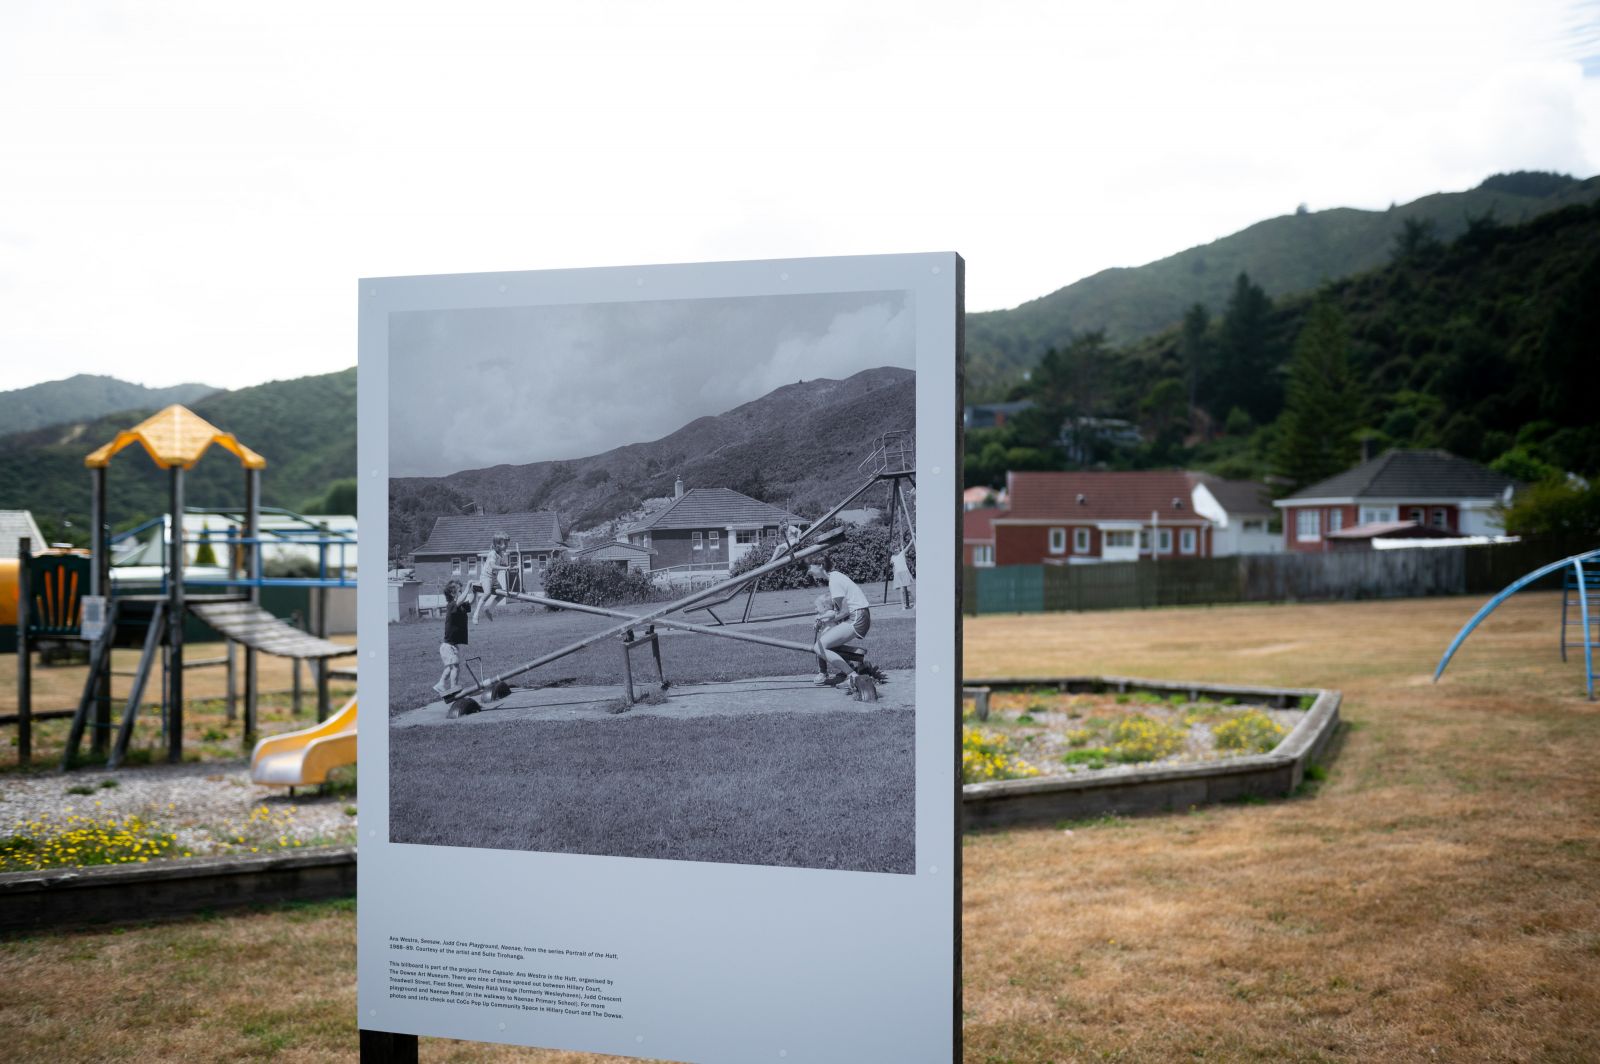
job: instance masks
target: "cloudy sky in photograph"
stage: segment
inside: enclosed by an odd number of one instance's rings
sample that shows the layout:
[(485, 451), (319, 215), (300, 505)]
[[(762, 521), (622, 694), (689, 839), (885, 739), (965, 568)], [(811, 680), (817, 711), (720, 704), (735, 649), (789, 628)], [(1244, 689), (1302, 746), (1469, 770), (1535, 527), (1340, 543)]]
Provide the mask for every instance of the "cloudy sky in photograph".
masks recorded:
[(720, 414), (798, 380), (844, 379), (866, 369), (888, 366), (915, 368), (914, 307), (910, 292), (818, 294), (407, 312), (390, 315), (390, 473), (394, 476), (440, 475), (470, 468), (591, 456), (621, 445), (659, 439), (701, 416)]
[(1600, 6), (1593, 0), (1353, 0), (1333, 6), (1246, 0), (1231, 3), (896, 0), (775, 5), (732, 0), (582, 4), (510, 0), (217, 3), (212, 0), (12, 0), (0, 6), (0, 333), (8, 388), (87, 371), (158, 385), (193, 379), (228, 387), (343, 368), (354, 363), (357, 277), (954, 249), (966, 256), (968, 309), (1011, 307), (1107, 267), (1139, 265), (1305, 206), (1380, 208), (1519, 168), (1600, 173)]

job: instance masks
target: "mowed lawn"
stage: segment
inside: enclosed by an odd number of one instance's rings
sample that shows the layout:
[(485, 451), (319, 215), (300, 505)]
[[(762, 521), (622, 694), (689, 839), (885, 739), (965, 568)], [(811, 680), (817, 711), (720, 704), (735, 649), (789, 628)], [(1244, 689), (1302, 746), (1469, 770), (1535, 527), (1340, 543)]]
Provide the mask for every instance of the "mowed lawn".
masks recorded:
[[(1346, 724), (1320, 784), (1295, 800), (968, 836), (964, 846), (965, 1059), (986, 1064), (1080, 1060), (1593, 1061), (1600, 1032), (1600, 707), (1583, 699), (1580, 666), (1556, 659), (1557, 597), (1542, 593), (1510, 601), (1473, 636), (1438, 687), (1428, 681), (1438, 654), (1479, 601), (1452, 599), (974, 618), (965, 630), (969, 675), (1099, 673), (1341, 688)], [(0, 943), (0, 1017), (8, 1059), (355, 1060), (354, 914), (348, 904)], [(596, 1064), (614, 1058), (422, 1040), (424, 1061), (523, 1061)]]
[(395, 842), (907, 873), (914, 871), (914, 716), (908, 709), (871, 712), (678, 719), (645, 716), (598, 721), (528, 722), (401, 728), (391, 733), (391, 828)]
[[(565, 611), (551, 612), (529, 604), (513, 603), (497, 608), (494, 621), (485, 619), (470, 628), (467, 655), (480, 676), (495, 675), (620, 623), (600, 616)], [(815, 659), (809, 654), (692, 633), (662, 630), (661, 646), (664, 670), (669, 682), (700, 682), (815, 673)], [(437, 651), (443, 636), (443, 619), (432, 618), (387, 626), (387, 640), (391, 666), (390, 713), (400, 713), (437, 699), (431, 686), (439, 679), (442, 667)], [(538, 687), (568, 683), (621, 685), (620, 637), (614, 636), (512, 680), (514, 686)], [(889, 670), (910, 668), (914, 653), (914, 621), (895, 604), (873, 607), (873, 627), (862, 644), (871, 662)], [(759, 592), (751, 615), (756, 618), (812, 610), (816, 592)], [(792, 620), (729, 628), (809, 645), (815, 633), (809, 616)], [(653, 666), (646, 652), (635, 652), (636, 675), (654, 679)], [(714, 623), (704, 611), (671, 614), (670, 619), (703, 625)], [(741, 616), (743, 596), (716, 610), (726, 620)], [(637, 615), (659, 608), (663, 603), (624, 604), (614, 608)], [(882, 588), (866, 589), (875, 602)]]

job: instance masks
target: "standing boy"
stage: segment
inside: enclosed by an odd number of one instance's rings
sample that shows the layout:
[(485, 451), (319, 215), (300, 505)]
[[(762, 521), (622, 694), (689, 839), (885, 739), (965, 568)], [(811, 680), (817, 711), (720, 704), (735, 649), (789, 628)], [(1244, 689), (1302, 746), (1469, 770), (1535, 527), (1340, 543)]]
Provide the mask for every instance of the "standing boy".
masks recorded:
[(462, 659), (462, 648), (468, 644), (468, 621), (477, 591), (470, 586), (464, 589), (460, 581), (450, 580), (443, 589), (446, 602), (445, 611), (444, 636), (439, 648), (439, 654), (444, 667), (440, 679), (433, 687), (441, 696), (459, 689), (459, 670)]

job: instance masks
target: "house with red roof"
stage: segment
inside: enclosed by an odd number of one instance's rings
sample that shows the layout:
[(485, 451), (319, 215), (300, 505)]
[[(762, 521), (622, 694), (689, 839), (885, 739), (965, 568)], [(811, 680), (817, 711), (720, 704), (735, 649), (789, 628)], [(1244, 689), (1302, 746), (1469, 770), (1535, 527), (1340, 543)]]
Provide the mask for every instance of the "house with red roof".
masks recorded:
[(1283, 512), (1283, 533), (1286, 550), (1317, 553), (1330, 549), (1330, 536), (1334, 542), (1370, 540), (1369, 526), (1414, 525), (1439, 537), (1499, 535), (1503, 530), (1496, 508), (1509, 501), (1515, 481), (1476, 463), (1441, 450), (1392, 450), (1283, 498), (1273, 504)]
[(1111, 561), (1200, 558), (1281, 550), (1276, 537), (1267, 530), (1274, 513), (1261, 483), (1227, 480), (1204, 473), (1156, 470), (1127, 472), (1016, 472), (1008, 475), (1009, 508), (991, 515), (993, 564), (1084, 564)]
[(963, 561), (965, 566), (978, 567), (990, 567), (995, 565), (995, 537), (993, 522), (997, 516), (1003, 516), (1008, 511), (995, 507), (985, 507), (963, 511)]
[(777, 506), (762, 502), (728, 488), (694, 488), (683, 491), (681, 479), (677, 484), (673, 501), (625, 531), (627, 543), (655, 552), (649, 556), (651, 572), (686, 567), (704, 571), (729, 570), (745, 553), (764, 542), (776, 543), (783, 525), (803, 523), (800, 518)]
[(1009, 511), (993, 519), (995, 564), (1078, 564), (1109, 561), (1135, 561), (1145, 558), (1196, 558), (1213, 556), (1213, 521), (1194, 510), (1194, 481), (1184, 471), (1084, 472), (1017, 472), (1008, 474)]

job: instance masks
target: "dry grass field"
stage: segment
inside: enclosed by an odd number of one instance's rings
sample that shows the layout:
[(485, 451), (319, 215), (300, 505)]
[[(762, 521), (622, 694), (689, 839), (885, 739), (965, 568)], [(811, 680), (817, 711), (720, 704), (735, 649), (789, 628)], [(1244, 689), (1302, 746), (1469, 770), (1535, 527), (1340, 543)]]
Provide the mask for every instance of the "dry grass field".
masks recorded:
[[(1472, 637), (1440, 685), (1428, 681), (1439, 651), (1478, 602), (1458, 599), (979, 618), (966, 627), (969, 674), (1115, 674), (1341, 688), (1347, 725), (1316, 789), (1294, 800), (969, 836), (964, 844), (966, 1060), (987, 1064), (1081, 1060), (1594, 1061), (1600, 1039), (1600, 706), (1583, 700), (1580, 666), (1556, 660), (1556, 597), (1531, 594), (1506, 605)], [(354, 913), (348, 904), (0, 943), (0, 1021), (9, 1060), (355, 1060)], [(423, 1040), (424, 1061), (596, 1062), (613, 1059)]]

